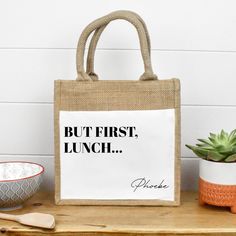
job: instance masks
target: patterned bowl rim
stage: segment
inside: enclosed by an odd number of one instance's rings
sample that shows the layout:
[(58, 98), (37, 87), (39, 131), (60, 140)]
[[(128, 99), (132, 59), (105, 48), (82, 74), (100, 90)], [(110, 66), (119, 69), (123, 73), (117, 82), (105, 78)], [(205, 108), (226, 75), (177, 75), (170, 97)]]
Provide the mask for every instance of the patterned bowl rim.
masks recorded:
[(12, 182), (22, 180), (31, 178), (42, 174), (45, 170), (45, 168), (40, 164), (32, 162), (24, 161), (5, 161), (1, 162), (0, 160), (0, 165), (6, 163), (26, 163), (36, 165), (42, 168), (40, 172), (36, 174), (29, 176), (21, 178), (15, 179), (5, 180), (1, 180), (0, 178), (0, 183), (5, 182)]

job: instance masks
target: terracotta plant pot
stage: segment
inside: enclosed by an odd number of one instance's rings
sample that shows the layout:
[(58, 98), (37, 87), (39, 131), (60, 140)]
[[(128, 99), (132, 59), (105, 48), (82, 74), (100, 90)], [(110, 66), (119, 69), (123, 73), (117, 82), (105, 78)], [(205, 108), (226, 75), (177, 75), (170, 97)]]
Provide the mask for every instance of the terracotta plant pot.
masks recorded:
[(231, 208), (231, 213), (236, 213), (236, 163), (227, 163), (208, 161), (200, 159), (200, 166), (199, 189), (199, 202), (202, 206), (204, 203), (217, 206), (226, 206)]

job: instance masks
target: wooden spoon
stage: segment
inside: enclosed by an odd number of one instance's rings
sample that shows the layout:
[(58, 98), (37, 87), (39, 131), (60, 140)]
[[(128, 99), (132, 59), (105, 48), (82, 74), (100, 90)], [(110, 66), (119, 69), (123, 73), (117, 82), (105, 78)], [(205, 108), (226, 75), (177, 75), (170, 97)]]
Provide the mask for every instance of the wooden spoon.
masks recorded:
[(20, 223), (25, 225), (39, 227), (43, 228), (52, 229), (55, 227), (55, 220), (53, 215), (40, 213), (31, 213), (19, 215), (14, 215), (2, 213), (0, 213), (0, 219), (10, 220), (12, 221), (16, 221)]

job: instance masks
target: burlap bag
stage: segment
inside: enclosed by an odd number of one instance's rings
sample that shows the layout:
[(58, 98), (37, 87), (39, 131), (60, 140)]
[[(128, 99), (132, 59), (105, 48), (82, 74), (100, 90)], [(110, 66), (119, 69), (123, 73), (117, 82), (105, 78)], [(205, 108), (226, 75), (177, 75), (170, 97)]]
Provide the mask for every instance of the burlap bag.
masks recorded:
[[(157, 76), (153, 73), (150, 54), (150, 41), (148, 32), (145, 24), (141, 18), (135, 13), (128, 11), (117, 11), (109, 14), (94, 21), (87, 26), (82, 33), (79, 40), (77, 50), (77, 80), (55, 80), (54, 103), (55, 144), (55, 198), (57, 204), (68, 204), (95, 205), (99, 204), (106, 205), (114, 204), (119, 205), (179, 205), (180, 199), (180, 83), (178, 79), (162, 80), (158, 80)], [(175, 196), (174, 201), (164, 201), (159, 199), (151, 200), (109, 200), (67, 199), (62, 199), (60, 193), (61, 188), (60, 137), (59, 123), (60, 111), (108, 111), (151, 110), (162, 110), (165, 109), (175, 109), (175, 166), (174, 170), (175, 182)], [(99, 80), (94, 70), (94, 54), (98, 40), (105, 27), (113, 20), (122, 19), (127, 21), (134, 25), (138, 33), (142, 58), (144, 63), (144, 72), (138, 80), (104, 80)], [(94, 32), (88, 51), (87, 64), (87, 71), (84, 70), (84, 56), (86, 43), (91, 32)], [(145, 126), (145, 119), (143, 123)]]

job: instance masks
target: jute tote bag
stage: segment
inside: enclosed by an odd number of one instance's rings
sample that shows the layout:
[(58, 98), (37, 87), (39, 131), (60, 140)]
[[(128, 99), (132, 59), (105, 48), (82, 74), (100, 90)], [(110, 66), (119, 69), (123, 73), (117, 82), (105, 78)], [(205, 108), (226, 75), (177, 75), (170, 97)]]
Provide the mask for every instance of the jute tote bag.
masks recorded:
[[(65, 205), (179, 205), (180, 201), (180, 84), (179, 79), (159, 80), (152, 70), (150, 52), (150, 38), (145, 23), (136, 13), (128, 11), (115, 11), (90, 23), (83, 31), (78, 42), (76, 63), (77, 67), (77, 80), (55, 80), (54, 103), (55, 149), (55, 196), (56, 204)], [(136, 29), (139, 37), (141, 53), (144, 65), (144, 72), (138, 80), (100, 80), (98, 76), (94, 71), (94, 58), (96, 46), (100, 36), (105, 28), (110, 22), (119, 19), (126, 20), (132, 24)], [(92, 32), (87, 59), (87, 67), (85, 72), (84, 65), (84, 58), (86, 42)]]

